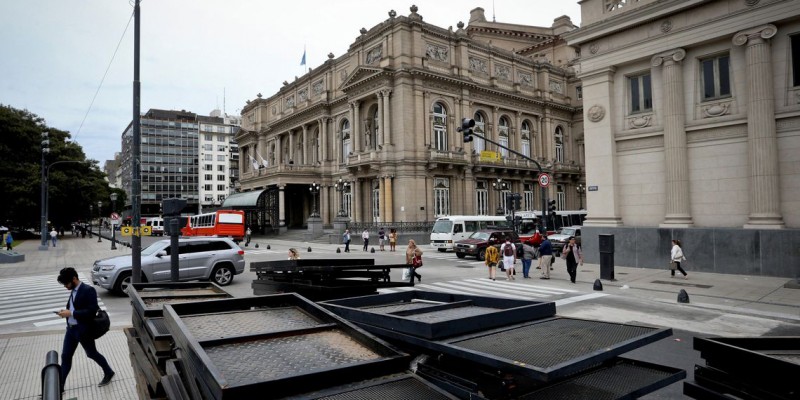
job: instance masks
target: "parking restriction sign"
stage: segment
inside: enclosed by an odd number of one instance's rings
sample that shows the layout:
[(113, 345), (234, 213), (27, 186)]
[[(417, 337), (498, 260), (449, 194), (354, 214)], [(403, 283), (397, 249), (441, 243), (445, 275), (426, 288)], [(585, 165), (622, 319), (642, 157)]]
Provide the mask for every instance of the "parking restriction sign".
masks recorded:
[(549, 186), (550, 182), (550, 176), (546, 173), (542, 173), (538, 176), (538, 180), (540, 187), (545, 187)]

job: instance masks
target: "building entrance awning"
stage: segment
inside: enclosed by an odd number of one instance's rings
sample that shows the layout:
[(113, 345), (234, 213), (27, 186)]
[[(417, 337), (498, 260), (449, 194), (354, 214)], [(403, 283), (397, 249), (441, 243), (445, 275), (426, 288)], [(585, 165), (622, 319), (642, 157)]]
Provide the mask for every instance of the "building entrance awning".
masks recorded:
[(222, 204), (221, 208), (230, 209), (234, 208), (238, 209), (257, 208), (258, 199), (266, 189), (261, 190), (257, 190), (229, 195)]

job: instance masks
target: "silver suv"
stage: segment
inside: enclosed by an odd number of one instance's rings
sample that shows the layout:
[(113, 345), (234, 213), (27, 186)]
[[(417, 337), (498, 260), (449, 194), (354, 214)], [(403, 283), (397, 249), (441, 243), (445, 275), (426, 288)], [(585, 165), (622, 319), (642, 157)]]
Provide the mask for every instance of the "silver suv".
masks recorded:
[[(234, 275), (244, 272), (245, 263), (242, 249), (229, 238), (204, 237), (200, 238), (188, 238), (179, 240), (179, 281), (198, 280), (210, 280), (221, 286), (229, 285), (233, 281)], [(126, 255), (94, 261), (91, 275), (93, 284), (121, 294), (125, 293), (131, 281), (132, 255)], [(171, 276), (170, 240), (166, 239), (156, 242), (141, 251), (141, 260), (142, 282), (150, 282), (170, 281)]]

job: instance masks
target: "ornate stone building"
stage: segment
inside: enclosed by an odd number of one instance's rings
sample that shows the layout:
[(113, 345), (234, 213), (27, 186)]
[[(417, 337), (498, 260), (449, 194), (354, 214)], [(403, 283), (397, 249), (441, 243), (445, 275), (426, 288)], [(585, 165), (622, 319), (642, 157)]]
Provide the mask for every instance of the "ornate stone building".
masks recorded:
[(580, 49), (579, 77), (582, 81), (586, 114), (586, 152), (588, 217), (583, 242), (589, 261), (597, 260), (598, 233), (616, 233), (618, 265), (665, 268), (672, 237), (683, 240), (690, 268), (698, 270), (795, 277), (800, 263), (800, 230), (787, 228), (800, 228), (800, 2), (788, 0), (582, 0), (582, 28), (564, 35), (569, 44)]
[[(550, 28), (487, 22), (482, 8), (473, 9), (469, 23), (446, 29), (425, 23), (414, 5), (407, 17), (389, 11), (389, 18), (368, 30), (363, 28), (344, 56), (329, 54), (327, 62), (282, 87), (276, 94), (248, 101), (242, 111), (242, 128), (236, 138), (240, 147), (241, 193), (231, 196), (223, 206), (247, 208), (249, 223), (257, 228), (302, 227), (317, 206), (323, 223), (330, 226), (339, 215), (353, 222), (386, 224), (435, 220), (439, 215), (494, 214), (505, 198), (491, 186), (499, 177), (509, 184), (506, 191), (524, 194), (523, 206), (531, 211), (540, 201), (534, 164), (478, 138), (466, 144), (458, 131), (462, 118), (475, 118), (477, 132), (539, 161), (555, 177), (549, 193), (565, 209), (578, 209), (579, 199), (575, 189), (583, 175), (583, 127), (579, 87), (570, 63), (576, 56), (559, 35), (576, 28), (567, 17), (559, 17)], [(322, 185), (317, 197), (308, 190), (313, 182)]]

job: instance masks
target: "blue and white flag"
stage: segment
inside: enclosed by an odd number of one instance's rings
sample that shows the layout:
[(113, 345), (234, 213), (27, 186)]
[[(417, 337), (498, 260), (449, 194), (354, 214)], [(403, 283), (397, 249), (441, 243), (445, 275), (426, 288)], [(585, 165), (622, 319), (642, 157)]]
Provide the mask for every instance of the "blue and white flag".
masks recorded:
[(304, 47), (304, 52), (302, 57), (300, 65), (303, 66), (307, 65), (306, 64), (306, 51)]

